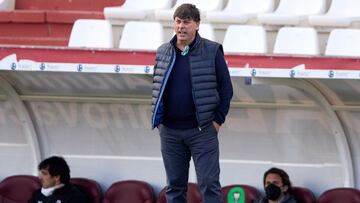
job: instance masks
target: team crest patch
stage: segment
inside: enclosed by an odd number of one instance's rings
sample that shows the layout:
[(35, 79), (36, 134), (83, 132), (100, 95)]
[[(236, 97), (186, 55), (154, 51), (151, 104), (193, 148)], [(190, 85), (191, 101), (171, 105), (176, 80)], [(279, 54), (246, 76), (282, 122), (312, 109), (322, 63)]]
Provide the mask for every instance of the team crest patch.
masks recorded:
[(245, 203), (245, 192), (243, 188), (239, 187), (233, 187), (228, 193), (227, 197), (228, 203)]

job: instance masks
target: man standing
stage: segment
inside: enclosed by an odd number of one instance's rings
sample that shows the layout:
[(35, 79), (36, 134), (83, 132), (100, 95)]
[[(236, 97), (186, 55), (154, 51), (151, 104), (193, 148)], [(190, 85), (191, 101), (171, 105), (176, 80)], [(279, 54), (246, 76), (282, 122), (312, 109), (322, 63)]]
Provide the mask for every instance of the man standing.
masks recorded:
[(217, 134), (228, 112), (233, 92), (228, 68), (224, 58), (222, 46), (215, 42), (202, 38), (198, 33), (200, 22), (200, 13), (196, 6), (191, 4), (183, 4), (177, 8), (174, 14), (174, 30), (176, 34), (169, 43), (164, 44), (157, 49), (156, 62), (154, 69), (152, 111), (152, 128), (158, 127), (161, 139), (161, 150), (167, 177), (167, 183), (166, 198), (168, 203), (186, 203), (186, 195), (189, 171), (189, 163), (192, 156), (195, 165), (197, 177), (204, 203), (222, 203), (221, 186), (219, 180), (220, 171), (219, 160), (219, 146)]
[(76, 187), (70, 184), (70, 171), (69, 167), (66, 162), (62, 157), (53, 156), (44, 160), (40, 163), (38, 167), (39, 171), (39, 176), (42, 186), (42, 188), (34, 192), (33, 196), (29, 201), (29, 203), (86, 203), (87, 201), (85, 195), (80, 192)]

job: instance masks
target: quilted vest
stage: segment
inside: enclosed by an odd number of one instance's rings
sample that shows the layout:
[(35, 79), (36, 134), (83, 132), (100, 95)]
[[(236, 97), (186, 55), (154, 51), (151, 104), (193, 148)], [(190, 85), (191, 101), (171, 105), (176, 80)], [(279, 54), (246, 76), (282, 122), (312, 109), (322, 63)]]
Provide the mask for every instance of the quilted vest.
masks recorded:
[[(215, 62), (216, 53), (220, 47), (222, 51), (221, 45), (215, 42), (202, 38), (198, 35), (194, 45), (189, 52), (189, 58), (192, 82), (192, 93), (195, 105), (197, 121), (200, 129), (205, 127), (213, 122), (215, 110), (219, 102), (219, 97), (217, 89)], [(156, 56), (156, 63), (154, 68), (153, 81), (152, 104), (152, 128), (157, 127), (162, 122), (164, 113), (163, 108), (162, 98), (165, 87), (173, 66), (176, 59), (176, 52), (172, 43), (166, 43), (159, 47)]]

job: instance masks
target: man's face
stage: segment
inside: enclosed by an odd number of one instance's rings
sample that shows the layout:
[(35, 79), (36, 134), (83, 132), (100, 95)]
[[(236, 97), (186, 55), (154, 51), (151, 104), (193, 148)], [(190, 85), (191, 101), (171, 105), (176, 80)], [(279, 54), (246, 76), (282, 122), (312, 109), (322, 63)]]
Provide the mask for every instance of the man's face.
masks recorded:
[(48, 170), (46, 169), (41, 169), (39, 172), (39, 178), (42, 184), (42, 187), (45, 188), (49, 188), (54, 186), (58, 184), (59, 180), (59, 176), (51, 176)]
[(288, 186), (285, 186), (282, 181), (281, 177), (278, 174), (270, 173), (266, 176), (265, 181), (265, 189), (268, 185), (273, 184), (281, 188), (282, 193), (283, 193), (287, 192), (288, 188)]
[(174, 24), (174, 30), (177, 36), (177, 38), (178, 42), (182, 43), (189, 44), (195, 39), (196, 33), (196, 32), (199, 28), (199, 23), (201, 22), (195, 22), (194, 20), (190, 19), (181, 19), (177, 17), (175, 17)]

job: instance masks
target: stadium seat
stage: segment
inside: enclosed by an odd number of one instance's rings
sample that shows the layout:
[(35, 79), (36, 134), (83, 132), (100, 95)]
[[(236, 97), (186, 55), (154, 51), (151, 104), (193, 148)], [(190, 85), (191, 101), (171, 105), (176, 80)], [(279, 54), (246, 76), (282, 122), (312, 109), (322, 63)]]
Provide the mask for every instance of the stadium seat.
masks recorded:
[(225, 34), (223, 44), (224, 52), (233, 53), (267, 53), (267, 40), (266, 33), (265, 29), (261, 26), (241, 25), (232, 25), (228, 27), (228, 28)]
[[(260, 198), (261, 194), (257, 189), (251, 186), (247, 185), (240, 185), (234, 184), (236, 185), (229, 185), (222, 188), (222, 192), (224, 200), (224, 203), (228, 203), (228, 196), (230, 191), (234, 188), (239, 188), (243, 189), (245, 197), (245, 199), (244, 203), (250, 203), (254, 202), (258, 199)], [(236, 202), (234, 201), (229, 201), (232, 202)]]
[(353, 188), (335, 188), (326, 191), (319, 196), (321, 197), (318, 197), (318, 203), (359, 203), (360, 201), (360, 190)]
[(279, 31), (276, 38), (273, 53), (280, 54), (290, 54), (311, 55), (319, 55), (320, 51), (317, 32), (314, 28), (294, 27), (282, 27)]
[(87, 202), (92, 203), (101, 203), (102, 193), (101, 194), (101, 189), (99, 185), (96, 181), (90, 179), (84, 178), (71, 178), (70, 182), (74, 185), (78, 187), (81, 191), (85, 193), (88, 198), (89, 201)]
[[(188, 183), (187, 199), (187, 203), (202, 203), (202, 196), (199, 188), (197, 184), (193, 183)], [(166, 187), (164, 187), (159, 194), (159, 195), (158, 199), (156, 203), (166, 203), (166, 196), (165, 198)]]
[(211, 24), (201, 23), (199, 27), (199, 33), (201, 36), (202, 37), (210, 40), (215, 41), (215, 32), (213, 26)]
[(68, 45), (70, 47), (80, 47), (103, 48), (114, 48), (114, 42), (113, 38), (112, 27), (110, 23), (106, 20), (97, 20), (83, 19), (79, 19), (81, 20), (76, 20), (73, 26), (70, 37)]
[(104, 10), (104, 14), (106, 19), (113, 19), (142, 20), (151, 15), (153, 15), (155, 10), (160, 9), (166, 9), (171, 7), (172, 0), (158, 0), (154, 1), (144, 0), (126, 0), (124, 4), (122, 6), (114, 7), (105, 7)]
[(292, 190), (290, 192), (295, 198), (299, 203), (315, 203), (316, 201), (314, 194), (308, 189), (307, 188), (299, 187), (292, 187)]
[(155, 195), (154, 195), (152, 187), (147, 183), (142, 181), (130, 180), (128, 181), (121, 181), (113, 183), (107, 190), (105, 193), (103, 203), (154, 203), (155, 201)]
[(355, 57), (359, 57), (360, 55), (360, 29), (335, 29), (331, 31), (327, 44), (325, 51), (325, 55), (330, 56), (342, 56)]
[(163, 33), (163, 29), (162, 25), (158, 22), (148, 22), (134, 21), (130, 21), (125, 24), (123, 29), (119, 44), (119, 48), (125, 49), (142, 50), (156, 50), (164, 41)]
[(308, 20), (310, 25), (317, 26), (330, 26), (345, 27), (350, 26), (353, 21), (359, 21), (360, 13), (359, 14), (360, 6), (360, 1), (356, 0), (332, 0), (332, 2), (328, 12), (324, 15), (319, 15), (309, 16)]
[(274, 8), (274, 0), (229, 0), (227, 5), (223, 11), (213, 11), (207, 12), (206, 17), (206, 21), (214, 23), (246, 23), (249, 19), (254, 18), (260, 13), (272, 12)]
[(276, 25), (299, 25), (303, 20), (307, 20), (308, 16), (311, 15), (324, 13), (326, 8), (326, 0), (280, 0), (278, 8), (272, 13), (266, 13), (258, 15), (258, 21), (263, 24)]
[(6, 178), (0, 182), (0, 202), (3, 203), (27, 203), (27, 201), (31, 198), (33, 193), (42, 186), (41, 185), (41, 184), (38, 178), (39, 177), (28, 175), (14, 175), (16, 176), (11, 176)]
[(15, 8), (15, 0), (0, 0), (0, 11), (13, 11)]
[(182, 4), (185, 3), (191, 3), (196, 5), (196, 7), (200, 9), (201, 13), (201, 15), (205, 16), (205, 13), (209, 11), (216, 11), (221, 10), (223, 4), (223, 0), (177, 0), (175, 5), (170, 9), (166, 9), (158, 10), (155, 11), (155, 17), (157, 20), (172, 21), (173, 19), (173, 14), (176, 8)]

